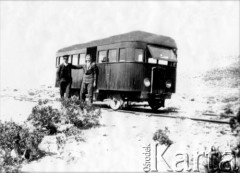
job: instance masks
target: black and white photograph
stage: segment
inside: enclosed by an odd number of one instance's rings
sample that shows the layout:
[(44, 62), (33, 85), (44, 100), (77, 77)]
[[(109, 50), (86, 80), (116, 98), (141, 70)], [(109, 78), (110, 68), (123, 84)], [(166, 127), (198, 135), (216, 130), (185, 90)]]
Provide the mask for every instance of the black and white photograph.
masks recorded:
[(147, 172), (240, 173), (240, 54), (239, 50), (240, 28), (240, 1), (217, 1), (212, 0), (194, 1), (152, 1), (148, 0), (130, 1), (73, 0), (25, 1), (4, 1), (0, 2), (0, 172)]

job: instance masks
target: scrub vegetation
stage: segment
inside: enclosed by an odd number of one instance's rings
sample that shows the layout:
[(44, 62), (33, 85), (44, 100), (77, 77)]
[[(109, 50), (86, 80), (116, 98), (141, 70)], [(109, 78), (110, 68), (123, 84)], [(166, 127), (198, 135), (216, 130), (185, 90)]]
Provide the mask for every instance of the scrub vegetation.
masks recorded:
[(0, 172), (17, 172), (23, 162), (29, 162), (40, 158), (45, 155), (50, 154), (46, 152), (39, 149), (39, 146), (45, 136), (56, 136), (57, 145), (59, 151), (62, 147), (70, 137), (78, 141), (85, 141), (81, 137), (81, 129), (85, 129), (95, 127), (100, 125), (99, 120), (101, 116), (101, 112), (100, 109), (96, 109), (94, 106), (86, 104), (81, 104), (76, 97), (71, 97), (73, 98), (61, 101), (61, 109), (55, 109), (50, 105), (48, 100), (39, 100), (36, 106), (32, 107), (32, 112), (24, 123), (25, 124), (18, 124), (14, 122), (0, 122), (0, 167)]
[(156, 143), (157, 141), (160, 145), (164, 145), (168, 146), (174, 143), (173, 142), (170, 138), (169, 139), (168, 133), (170, 133), (170, 132), (166, 126), (164, 130), (160, 129), (155, 132), (153, 136), (153, 139)]

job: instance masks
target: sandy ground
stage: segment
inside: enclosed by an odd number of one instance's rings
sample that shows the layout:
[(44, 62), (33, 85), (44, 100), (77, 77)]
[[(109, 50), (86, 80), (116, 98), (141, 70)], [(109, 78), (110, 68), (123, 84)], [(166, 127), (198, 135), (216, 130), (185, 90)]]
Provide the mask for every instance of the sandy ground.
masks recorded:
[[(159, 129), (168, 128), (170, 132), (169, 136), (174, 142), (167, 151), (164, 156), (171, 168), (175, 171), (182, 167), (186, 170), (184, 162), (176, 167), (176, 161), (180, 159), (175, 154), (188, 154), (192, 166), (195, 161), (197, 153), (209, 152), (211, 146), (220, 147), (220, 151), (229, 151), (231, 146), (236, 143), (236, 139), (233, 135), (228, 124), (220, 124), (194, 121), (182, 118), (176, 118), (176, 119), (153, 116), (143, 113), (134, 114), (102, 109), (101, 126), (91, 129), (82, 131), (83, 139), (86, 141), (77, 142), (73, 140), (68, 140), (61, 155), (57, 154), (45, 157), (39, 160), (28, 163), (24, 163), (21, 169), (23, 171), (53, 172), (90, 171), (106, 172), (113, 171), (121, 171), (127, 172), (136, 171), (143, 172), (146, 157), (144, 147), (150, 145), (151, 149), (150, 155), (151, 169), (155, 169), (155, 144), (152, 138), (154, 133)], [(203, 117), (202, 113), (212, 113), (217, 115), (208, 118), (227, 121), (230, 117), (221, 117), (219, 116), (229, 104), (235, 113), (237, 110), (239, 102), (239, 98), (224, 102), (224, 99), (235, 97), (239, 93), (239, 89), (219, 87), (211, 87), (204, 85), (199, 76), (187, 77), (183, 74), (178, 76), (178, 88), (177, 93), (173, 95), (172, 99), (166, 101), (166, 110), (176, 109), (179, 113), (173, 112), (168, 114), (183, 117)], [(26, 120), (32, 109), (38, 99), (47, 99), (54, 100), (59, 97), (58, 89), (46, 86), (42, 86), (37, 89), (25, 90), (9, 88), (5, 88), (1, 90), (1, 115), (0, 119), (3, 121), (13, 121), (21, 123)], [(158, 149), (157, 163), (158, 171), (165, 171), (169, 168), (160, 156), (166, 146), (160, 146)], [(53, 101), (53, 105), (59, 107), (59, 102)], [(56, 150), (53, 143), (52, 151)], [(55, 138), (54, 136), (48, 138)]]
[[(230, 136), (223, 135), (222, 132), (226, 133), (230, 133), (229, 125), (219, 125), (208, 123), (201, 123), (188, 120), (173, 119), (153, 117), (149, 117), (142, 115), (134, 115), (125, 113), (102, 111), (103, 116), (101, 121), (102, 127), (95, 128), (90, 130), (83, 131), (83, 136), (86, 141), (78, 143), (76, 142), (68, 143), (62, 156), (49, 156), (42, 159), (23, 166), (22, 171), (46, 171), (50, 172), (55, 171), (103, 171), (143, 171), (144, 155), (144, 147), (150, 144), (153, 150), (154, 148), (154, 143), (152, 139), (153, 134), (156, 130), (168, 127), (170, 131), (170, 139), (174, 139), (174, 143), (166, 154), (167, 161), (173, 166), (175, 162), (175, 154), (180, 153), (189, 153), (189, 155), (197, 154), (194, 152), (204, 152), (205, 148), (209, 149), (213, 145), (227, 148), (228, 142), (226, 141), (233, 142), (234, 139)], [(159, 155), (159, 171), (165, 171), (167, 167)], [(154, 159), (153, 154), (152, 152), (152, 159)], [(161, 155), (161, 147), (159, 153)]]

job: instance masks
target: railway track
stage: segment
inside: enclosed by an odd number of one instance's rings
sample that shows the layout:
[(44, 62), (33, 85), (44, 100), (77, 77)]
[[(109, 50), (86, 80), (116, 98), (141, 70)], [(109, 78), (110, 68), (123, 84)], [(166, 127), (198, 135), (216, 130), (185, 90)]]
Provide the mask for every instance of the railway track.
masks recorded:
[[(149, 117), (153, 116), (158, 117), (170, 118), (181, 119), (187, 119), (195, 121), (212, 123), (223, 124), (229, 124), (229, 118), (233, 117), (235, 116), (228, 116), (230, 117), (226, 119), (228, 120), (218, 120), (201, 117), (191, 117), (185, 116), (183, 115), (187, 112), (179, 111), (173, 111), (161, 110), (155, 111), (155, 112), (150, 109), (138, 108), (132, 108), (128, 107), (120, 110), (116, 110), (118, 111), (116, 112), (129, 113), (137, 115), (144, 115)], [(95, 105), (100, 107), (105, 110), (114, 112), (115, 111), (110, 108), (109, 108), (105, 105), (106, 106), (100, 105), (96, 105), (95, 103)], [(220, 117), (220, 115), (214, 114), (208, 114), (204, 113), (200, 115), (202, 115), (207, 117), (211, 116), (212, 117)]]
[[(204, 113), (200, 115), (206, 116), (204, 117), (193, 117), (185, 116), (183, 115), (187, 113), (186, 112), (179, 110), (170, 111), (168, 110), (161, 110), (155, 111), (155, 112), (150, 109), (146, 108), (148, 106), (146, 105), (132, 105), (134, 106), (124, 108), (116, 111), (118, 112), (129, 113), (136, 115), (144, 115), (149, 117), (153, 116), (158, 117), (170, 118), (181, 119), (187, 119), (195, 121), (212, 123), (223, 124), (229, 124), (229, 119), (235, 116), (228, 116), (227, 120), (220, 120), (205, 118), (205, 117), (220, 117), (220, 115), (212, 113)], [(103, 103), (94, 103), (94, 105), (108, 111), (114, 111), (105, 104)], [(23, 101), (34, 102), (38, 102), (37, 100), (25, 98), (11, 97), (14, 98), (16, 100)], [(56, 100), (52, 99), (53, 100), (48, 100), (51, 102), (56, 102)], [(12, 96), (8, 96), (6, 97), (10, 97)]]

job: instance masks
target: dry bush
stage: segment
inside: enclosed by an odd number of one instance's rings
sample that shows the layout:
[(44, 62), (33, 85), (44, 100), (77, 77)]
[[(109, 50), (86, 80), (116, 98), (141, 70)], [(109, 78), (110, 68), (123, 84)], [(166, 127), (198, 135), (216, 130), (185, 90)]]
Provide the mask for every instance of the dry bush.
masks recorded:
[(73, 138), (77, 141), (84, 141), (82, 142), (86, 141), (82, 138), (81, 134), (82, 136), (82, 131), (78, 128), (74, 126), (73, 126), (69, 128), (64, 131), (64, 133), (66, 136), (67, 137)]
[[(42, 157), (44, 153), (40, 151), (38, 147), (42, 140), (45, 135), (51, 135), (59, 133), (56, 137), (58, 146), (62, 147), (66, 143), (67, 137), (73, 137), (77, 141), (84, 141), (81, 137), (81, 129), (95, 127), (99, 125), (99, 120), (101, 116), (101, 112), (100, 109), (96, 109), (94, 106), (80, 103), (80, 101), (76, 97), (72, 97), (74, 98), (63, 100), (62, 102), (62, 106), (61, 110), (53, 109), (52, 106), (48, 105), (48, 100), (39, 100), (37, 105), (33, 107), (32, 111), (24, 125), (19, 125), (13, 122), (8, 122), (2, 123), (0, 120), (0, 172), (11, 172), (18, 171), (18, 169), (23, 160), (28, 160), (30, 161)], [(57, 127), (66, 125), (66, 128), (65, 128), (60, 131), (59, 132)], [(30, 129), (27, 125), (29, 123), (34, 126)], [(69, 122), (70, 126), (67, 126)]]
[(167, 135), (169, 132), (168, 128), (166, 126), (164, 130), (160, 129), (155, 132), (153, 136), (153, 140), (157, 142), (161, 145), (165, 145), (168, 146), (172, 144), (173, 143), (172, 139), (171, 141), (168, 135)]
[(100, 125), (99, 120), (101, 117), (101, 110), (97, 108), (90, 104), (85, 103), (81, 103), (75, 95), (73, 98), (62, 100), (62, 115), (67, 121), (68, 119), (70, 123), (79, 128), (88, 128), (95, 127)]
[(6, 122), (4, 123), (0, 122), (0, 150), (2, 151), (0, 157), (2, 159), (0, 163), (1, 171), (2, 172), (10, 172), (14, 171), (18, 169), (20, 163), (25, 160), (30, 160), (28, 161), (34, 160), (41, 157), (43, 153), (38, 149), (38, 145), (39, 145), (43, 138), (44, 134), (43, 134), (36, 130), (31, 131), (27, 128), (21, 125), (19, 125), (13, 122)]
[(27, 121), (31, 121), (35, 128), (41, 131), (45, 131), (47, 135), (48, 134), (51, 134), (49, 135), (56, 134), (57, 132), (57, 128), (55, 124), (60, 122), (60, 115), (61, 117), (59, 110), (51, 108), (53, 107), (49, 105), (47, 105), (48, 101), (49, 100), (43, 100), (45, 101), (39, 100), (37, 105), (32, 108), (32, 112), (29, 116), (27, 120)]

